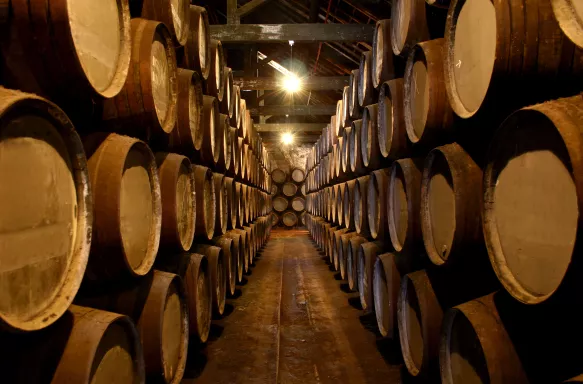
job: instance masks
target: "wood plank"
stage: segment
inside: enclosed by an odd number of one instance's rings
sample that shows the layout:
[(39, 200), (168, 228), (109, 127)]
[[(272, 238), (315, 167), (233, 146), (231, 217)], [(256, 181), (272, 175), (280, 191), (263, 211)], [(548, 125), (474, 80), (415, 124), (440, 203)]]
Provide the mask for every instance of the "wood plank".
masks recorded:
[(233, 26), (231, 25), (236, 25), (240, 24), (240, 20), (239, 16), (237, 12), (238, 3), (237, 0), (227, 0), (227, 24)]
[(278, 124), (254, 124), (254, 126), (258, 132), (284, 132), (288, 131), (293, 132), (321, 132), (323, 128), (328, 125), (324, 123), (288, 123), (290, 124), (282, 123)]
[(257, 108), (252, 108), (250, 112), (252, 116), (282, 115), (297, 116), (320, 115), (331, 116), (335, 114), (336, 110), (336, 105), (309, 105), (311, 106), (299, 105), (290, 106), (282, 105), (271, 106), (261, 106)]
[(254, 11), (260, 6), (265, 4), (271, 1), (272, 0), (251, 0), (251, 1), (244, 5), (238, 8), (237, 13), (239, 17), (243, 17)]
[(228, 25), (211, 25), (210, 30), (211, 38), (219, 40), (224, 44), (229, 43), (251, 43), (255, 42), (268, 43), (286, 43), (292, 39), (297, 43), (330, 42), (368, 42), (372, 44), (375, 26), (371, 24), (306, 24), (250, 24)]
[[(320, 77), (313, 76), (302, 79), (302, 91), (318, 91), (339, 90), (343, 90), (345, 86), (349, 85), (350, 76), (336, 76)], [(234, 78), (234, 84), (238, 85), (243, 90), (278, 90), (282, 88), (282, 79), (274, 77), (243, 77), (243, 78)]]

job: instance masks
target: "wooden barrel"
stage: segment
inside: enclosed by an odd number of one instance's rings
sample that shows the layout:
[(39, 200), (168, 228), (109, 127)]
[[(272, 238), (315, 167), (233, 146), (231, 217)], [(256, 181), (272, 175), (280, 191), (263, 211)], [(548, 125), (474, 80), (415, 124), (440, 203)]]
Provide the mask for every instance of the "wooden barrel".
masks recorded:
[[(0, 256), (2, 291), (0, 298), (0, 328), (13, 331), (34, 331), (48, 326), (58, 319), (68, 308), (79, 288), (87, 265), (91, 241), (91, 231), (94, 220), (88, 165), (80, 139), (66, 115), (55, 105), (37, 96), (0, 88), (0, 171), (2, 182), (0, 189), (0, 233), (2, 252)], [(18, 294), (25, 291), (33, 294), (29, 295)]]
[(384, 237), (387, 233), (388, 222), (387, 217), (387, 198), (388, 196), (387, 189), (390, 173), (390, 169), (387, 168), (375, 171), (369, 176), (368, 191), (368, 195), (366, 201), (367, 206), (366, 207), (368, 222), (368, 226), (370, 230), (371, 237), (375, 239)]
[(210, 332), (212, 305), (210, 273), (207, 258), (203, 254), (191, 253), (167, 254), (162, 257), (159, 257), (156, 262), (156, 268), (166, 272), (173, 273), (179, 276), (184, 283), (188, 305), (189, 319), (189, 330), (190, 342), (194, 341), (197, 343), (206, 343)]
[(301, 212), (304, 211), (306, 206), (305, 199), (300, 197), (294, 197), (296, 198), (292, 199), (291, 204), (292, 209), (297, 212)]
[(497, 309), (494, 295), (488, 295), (457, 306), (447, 311), (444, 317), (440, 345), (440, 367), (442, 382), (448, 384), (467, 382), (486, 383), (503, 383), (507, 382), (518, 383), (528, 383), (529, 381), (515, 347), (501, 319)]
[(239, 85), (233, 85), (233, 101), (232, 99), (233, 106), (233, 112), (231, 118), (231, 126), (238, 128), (241, 123), (241, 91)]
[(551, 0), (551, 4), (553, 9), (554, 15), (558, 23), (562, 30), (571, 40), (575, 44), (580, 48), (583, 48), (583, 8), (579, 2), (575, 0)]
[(220, 128), (219, 125), (221, 125), (218, 103), (217, 99), (214, 97), (203, 95), (203, 110), (202, 131), (203, 133), (202, 146), (197, 158), (200, 162), (210, 167), (214, 167), (219, 160), (220, 152), (219, 146), (220, 140), (216, 141), (217, 136), (217, 132)]
[(220, 103), (223, 99), (225, 91), (224, 87), (225, 83), (225, 74), (224, 70), (225, 66), (225, 61), (223, 49), (221, 42), (217, 40), (211, 39), (210, 48), (210, 63), (211, 63), (209, 76), (206, 82), (207, 88), (207, 94), (216, 98)]
[(341, 241), (337, 244), (338, 260), (340, 273), (343, 280), (347, 280), (347, 261), (350, 243), (351, 238), (358, 235), (356, 232), (349, 231), (339, 236)]
[(191, 247), (194, 237), (194, 228), (196, 217), (196, 207), (194, 175), (189, 158), (177, 154), (160, 152), (156, 155), (160, 184), (162, 208), (162, 218), (160, 244), (160, 250), (172, 250), (180, 252), (188, 251)]
[(235, 197), (236, 209), (238, 210), (237, 219), (237, 226), (238, 228), (242, 227), (245, 223), (244, 211), (243, 207), (244, 205), (243, 186), (240, 182), (235, 182)]
[(372, 86), (377, 89), (385, 82), (395, 78), (395, 70), (393, 60), (393, 53), (390, 46), (391, 38), (391, 19), (386, 19), (384, 20), (380, 20), (376, 23), (375, 32), (373, 40), (373, 48), (371, 61), (372, 67)]
[(484, 235), (490, 260), (499, 279), (512, 296), (524, 303), (533, 304), (546, 300), (560, 288), (570, 286), (563, 290), (571, 297), (573, 285), (579, 282), (576, 244), (580, 228), (580, 185), (579, 159), (583, 105), (581, 95), (529, 107), (516, 112), (505, 121), (497, 132), (487, 157), (487, 165), (484, 172), (484, 207), (483, 211)]
[(356, 183), (356, 180), (351, 180), (345, 183), (344, 192), (342, 198), (342, 210), (344, 215), (343, 222), (344, 226), (349, 229), (354, 230), (355, 226), (354, 215), (354, 191)]
[(98, 134), (89, 135), (84, 141), (85, 150), (88, 156), (88, 167), (95, 209), (91, 253), (85, 278), (92, 282), (99, 283), (102, 279), (124, 276), (143, 276), (149, 272), (154, 262), (159, 246), (162, 216), (160, 185), (154, 156), (146, 144), (136, 139), (114, 134)]
[(227, 229), (233, 229), (237, 227), (238, 213), (238, 203), (236, 200), (236, 195), (235, 182), (233, 178), (229, 177), (225, 177), (225, 184), (227, 192)]
[[(342, 140), (343, 146), (342, 151), (340, 154), (340, 158), (342, 171), (345, 177), (351, 177), (352, 173), (350, 165), (350, 139), (352, 135), (352, 126), (354, 126), (354, 122), (353, 122), (351, 127), (347, 127), (345, 128)], [(360, 120), (355, 120), (356, 122)]]
[(340, 229), (340, 227), (333, 224), (329, 227), (328, 227), (324, 235), (324, 251), (326, 256), (328, 256), (328, 260), (332, 265), (333, 261), (333, 248), (332, 248), (334, 232)]
[(350, 228), (346, 220), (346, 213), (344, 210), (345, 206), (344, 205), (344, 200), (345, 192), (347, 187), (346, 183), (341, 183), (336, 185), (337, 189), (336, 198), (333, 203), (336, 208), (337, 217), (337, 221), (340, 226), (344, 226)]
[(362, 157), (361, 142), (361, 138), (362, 120), (355, 120), (352, 124), (349, 139), (349, 154), (350, 168), (351, 172), (357, 175), (362, 175), (366, 173), (366, 169), (364, 165)]
[(430, 39), (429, 30), (427, 24), (425, 0), (397, 0), (392, 3), (391, 14), (392, 19), (390, 39), (392, 49), (394, 54), (407, 57), (411, 48), (416, 44)]
[(305, 171), (300, 168), (295, 168), (291, 173), (291, 178), (294, 182), (299, 184), (304, 182), (305, 178)]
[[(231, 233), (235, 233), (240, 235), (242, 240), (244, 257), (243, 263), (243, 267), (244, 273), (248, 273), (249, 271), (249, 261), (251, 257), (251, 251), (250, 238), (248, 232), (243, 229), (235, 229), (231, 231)], [(243, 226), (240, 227), (243, 228)]]
[(360, 107), (364, 107), (368, 105), (373, 103), (374, 97), (374, 86), (372, 83), (372, 70), (373, 72), (372, 64), (372, 51), (367, 51), (362, 54), (360, 62), (359, 72), (360, 76), (359, 81), (358, 95), (358, 99)]
[[(454, 143), (433, 149), (426, 158), (421, 187), (421, 222), (425, 249), (430, 259), (434, 264), (439, 265), (453, 262), (457, 258), (463, 258), (469, 246), (483, 244), (483, 239), (480, 209), (482, 202), (482, 171), (460, 145)], [(516, 191), (514, 185), (511, 190)], [(515, 195), (511, 198), (514, 202)]]
[(362, 243), (358, 249), (357, 256), (357, 272), (359, 296), (361, 305), (366, 314), (374, 311), (373, 286), (374, 267), (377, 260), (377, 256), (382, 253), (385, 246), (381, 241), (375, 241), (371, 242)]
[[(38, 9), (30, 1), (4, 1), (3, 11), (7, 22), (0, 44), (6, 71), (4, 79), (9, 87), (46, 95), (58, 102), (75, 102), (78, 97), (86, 98), (95, 95), (98, 99), (115, 97), (121, 90), (128, 76), (133, 38), (130, 23), (130, 14), (127, 2), (122, 0), (111, 1), (106, 5), (84, 1), (68, 2), (64, 0), (51, 0)], [(39, 23), (43, 24), (42, 28), (34, 27)]]
[(209, 78), (211, 66), (211, 59), (209, 25), (209, 21), (207, 12), (205, 8), (200, 6), (190, 5), (189, 11), (190, 17), (190, 29), (188, 32), (188, 37), (184, 49), (184, 55), (181, 62), (183, 67), (190, 69), (198, 73), (204, 81)]
[(583, 374), (572, 378), (564, 382), (565, 383), (583, 383)]
[(23, 334), (4, 334), (0, 336), (2, 343), (0, 350), (0, 367), (3, 371), (3, 380), (10, 383), (64, 383), (68, 382), (105, 383), (115, 382), (120, 383), (141, 383), (145, 382), (144, 357), (140, 337), (133, 322), (127, 316), (90, 308), (72, 305), (60, 320), (45, 330)]
[(194, 244), (192, 251), (205, 255), (208, 260), (211, 284), (211, 293), (213, 313), (215, 317), (219, 317), (223, 315), (225, 307), (228, 281), (228, 262), (221, 247), (205, 244)]
[(349, 290), (352, 292), (358, 291), (358, 254), (361, 244), (368, 242), (367, 238), (359, 235), (354, 236), (349, 239), (349, 244), (346, 255), (346, 278), (349, 286)]
[(288, 208), (289, 204), (288, 200), (281, 196), (279, 196), (273, 199), (273, 208), (276, 212), (280, 212), (280, 213), (284, 211)]
[(412, 159), (409, 158), (396, 161), (392, 165), (389, 178), (387, 208), (388, 228), (391, 242), (395, 251), (407, 255), (413, 255), (423, 250), (420, 209), (421, 189), (422, 179), (423, 163), (423, 159)]
[(344, 180), (346, 178), (345, 177), (342, 171), (341, 156), (341, 154), (343, 150), (343, 138), (339, 136), (337, 144), (334, 145), (333, 155), (334, 159), (334, 179), (338, 181)]
[(236, 269), (235, 275), (237, 284), (243, 282), (243, 277), (245, 262), (246, 251), (245, 246), (245, 240), (241, 234), (232, 230), (227, 232), (224, 236), (232, 239), (233, 243), (234, 250), (234, 254)]
[(332, 133), (331, 138), (337, 140), (337, 137), (342, 135), (343, 131), (346, 126), (350, 126), (350, 122), (352, 121), (350, 117), (349, 109), (350, 103), (350, 93), (351, 91), (350, 86), (345, 86), (343, 90), (342, 105), (341, 115), (340, 120), (338, 124), (339, 128), (339, 131), (335, 133)]
[(356, 179), (356, 182), (354, 190), (354, 198), (353, 209), (356, 233), (364, 235), (369, 235), (370, 233), (369, 223), (367, 209), (368, 211), (368, 205), (367, 201), (369, 193), (368, 192), (370, 176), (363, 176)]
[(225, 182), (225, 175), (217, 173), (213, 173), (213, 178), (215, 197), (215, 212), (214, 234), (218, 236), (225, 234), (227, 229), (228, 213), (228, 195), (227, 188)]
[(80, 303), (84, 305), (125, 315), (131, 317), (136, 324), (143, 347), (147, 380), (155, 382), (174, 383), (180, 383), (184, 374), (187, 354), (189, 333), (189, 315), (185, 290), (181, 278), (175, 274), (155, 270), (144, 278), (119, 290), (76, 298)]
[(360, 70), (356, 69), (351, 72), (349, 81), (350, 85), (350, 91), (349, 104), (348, 109), (350, 118), (354, 120), (356, 119), (360, 119), (362, 115), (362, 110), (359, 103), (358, 94), (360, 86), (359, 79), (360, 81)]
[(221, 113), (218, 119), (218, 124), (215, 131), (215, 144), (218, 151), (218, 157), (216, 162), (213, 169), (221, 172), (225, 172), (227, 164), (227, 144), (229, 132), (229, 116)]
[[(582, 77), (581, 60), (582, 50), (576, 47), (562, 32), (554, 17), (550, 0), (525, 1), (517, 0), (468, 2), (464, 0), (451, 1), (445, 29), (445, 54), (444, 70), (447, 94), (451, 105), (456, 114), (463, 118), (471, 118), (485, 103), (494, 105), (493, 112), (511, 111), (520, 106), (562, 95), (581, 92), (579, 86)], [(523, 9), (523, 12), (508, 12), (509, 8)], [(478, 21), (481, 26), (478, 31), (475, 26)], [(571, 17), (578, 18), (572, 13)]]
[(417, 44), (414, 46), (407, 61), (404, 78), (404, 117), (407, 134), (411, 143), (430, 148), (435, 146), (435, 144), (446, 139), (453, 127), (453, 112), (446, 94), (443, 69), (443, 57), (445, 50), (443, 38)]
[(175, 152), (184, 154), (193, 159), (197, 159), (198, 153), (202, 149), (203, 135), (203, 99), (202, 82), (198, 73), (192, 71), (179, 68), (177, 77), (178, 83), (177, 120), (175, 129), (172, 132), (170, 137), (169, 146)]
[(221, 112), (229, 116), (230, 120), (233, 114), (235, 96), (234, 92), (233, 77), (232, 69), (229, 67), (224, 67), (224, 96), (222, 100), (220, 105), (221, 109)]
[(197, 165), (193, 165), (195, 181), (196, 212), (195, 229), (195, 236), (208, 240), (212, 239), (214, 234), (216, 215), (215, 207), (216, 207), (215, 184), (213, 178), (213, 174), (209, 168)]
[(190, 11), (190, 2), (187, 0), (142, 0), (141, 17), (146, 19), (159, 21), (165, 24), (169, 29), (176, 43), (182, 46), (186, 44), (191, 27), (190, 22), (191, 18)]
[(234, 242), (232, 238), (225, 235), (224, 235), (213, 238), (212, 243), (216, 246), (222, 249), (224, 258), (226, 271), (225, 270), (226, 278), (227, 295), (233, 296), (235, 293), (237, 279), (238, 257), (239, 255), (234, 251), (236, 251)]
[(277, 168), (272, 171), (271, 176), (272, 180), (277, 184), (282, 184), (286, 181), (287, 177), (287, 176), (286, 172), (281, 169)]
[(241, 229), (247, 233), (248, 245), (249, 249), (248, 258), (248, 264), (249, 266), (253, 265), (253, 259), (255, 255), (255, 241), (254, 234), (251, 227), (247, 226), (243, 226)]
[(378, 329), (382, 337), (394, 340), (397, 336), (398, 325), (397, 324), (397, 306), (401, 282), (401, 274), (398, 268), (396, 259), (400, 258), (399, 254), (390, 253), (386, 253), (378, 256), (374, 266), (373, 289), (374, 306)]
[[(168, 141), (168, 136), (175, 127), (177, 119), (177, 109), (178, 89), (176, 57), (171, 35), (163, 23), (137, 18), (131, 20), (131, 26), (133, 47), (130, 65), (125, 85), (118, 95), (111, 99), (105, 100), (103, 108), (103, 120), (120, 132), (126, 133), (148, 141), (164, 143)], [(151, 60), (142, 60), (146, 56)]]
[[(224, 132), (225, 142), (225, 174), (230, 174), (230, 168), (233, 169), (232, 163), (233, 161), (233, 147), (235, 139), (234, 134), (231, 130), (228, 119), (225, 122)], [(234, 176), (234, 169), (232, 175), (230, 176)]]
[(370, 170), (374, 170), (380, 168), (382, 159), (378, 139), (378, 104), (371, 104), (364, 108), (362, 123), (361, 128), (360, 146), (363, 165)]
[(238, 137), (239, 137), (243, 138), (244, 136), (245, 124), (247, 124), (247, 119), (246, 121), (247, 115), (247, 109), (246, 100), (243, 98), (241, 98), (240, 105), (240, 111), (241, 119), (240, 124), (241, 125), (237, 126), (238, 132)]
[(231, 144), (231, 161), (228, 168), (228, 172), (232, 177), (236, 177), (240, 175), (240, 163), (241, 157), (238, 138), (237, 135), (237, 130), (233, 127), (229, 127), (229, 131)]
[(282, 221), (284, 225), (285, 226), (289, 228), (294, 227), (298, 224), (298, 219), (297, 215), (293, 212), (285, 212), (282, 216)]
[(345, 234), (351, 231), (347, 228), (337, 228), (332, 234), (330, 247), (331, 257), (331, 262), (333, 266), (335, 271), (340, 271), (340, 258), (339, 253), (340, 255), (341, 242), (340, 237)]
[(298, 188), (296, 184), (288, 182), (282, 186), (282, 192), (285, 196), (290, 197), (295, 196), (296, 193)]
[(409, 151), (409, 144), (405, 122), (404, 113), (403, 86), (404, 84), (403, 79), (395, 79), (390, 81), (383, 83), (380, 88), (378, 107), (378, 140), (380, 151), (383, 157), (393, 160), (400, 158), (407, 155)]
[(278, 215), (272, 212), (270, 215), (271, 223), (273, 224), (270, 224), (274, 227), (278, 226), (280, 219)]

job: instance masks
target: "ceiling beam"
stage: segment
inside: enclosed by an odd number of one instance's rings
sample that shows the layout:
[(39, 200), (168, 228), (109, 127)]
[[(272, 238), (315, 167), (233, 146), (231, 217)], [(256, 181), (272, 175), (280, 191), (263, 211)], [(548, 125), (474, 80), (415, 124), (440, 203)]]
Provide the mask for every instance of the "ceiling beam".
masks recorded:
[(258, 132), (282, 132), (286, 131), (297, 132), (321, 132), (323, 128), (328, 125), (324, 123), (280, 123), (278, 124), (254, 124), (254, 126)]
[(293, 39), (296, 43), (331, 42), (372, 42), (374, 33), (375, 26), (371, 24), (311, 24), (250, 24), (228, 25), (211, 25), (210, 30), (211, 38), (219, 40), (223, 43), (286, 43)]
[(283, 115), (296, 116), (306, 116), (313, 115), (311, 116), (321, 115), (330, 116), (335, 114), (336, 110), (336, 105), (295, 105), (293, 106), (281, 105), (275, 106), (262, 106), (250, 109), (251, 116)]
[[(345, 86), (349, 85), (350, 76), (340, 76), (318, 77), (312, 76), (302, 79), (301, 89), (305, 91), (318, 91), (339, 90), (343, 90)], [(274, 77), (258, 77), (256, 78), (234, 78), (234, 84), (239, 86), (243, 90), (278, 90), (282, 88), (282, 80)]]
[(272, 0), (251, 0), (251, 1), (244, 5), (238, 8), (237, 13), (240, 18), (243, 17), (256, 10), (258, 7), (267, 3)]

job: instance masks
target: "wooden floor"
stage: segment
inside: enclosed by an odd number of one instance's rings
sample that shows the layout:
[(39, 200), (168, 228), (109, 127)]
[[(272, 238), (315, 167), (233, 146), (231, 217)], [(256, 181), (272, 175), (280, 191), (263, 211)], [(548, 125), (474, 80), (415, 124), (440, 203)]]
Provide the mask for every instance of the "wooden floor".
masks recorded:
[(244, 285), (238, 288), (237, 297), (228, 300), (227, 316), (214, 322), (210, 341), (204, 349), (199, 348), (189, 354), (189, 368), (183, 383), (225, 384), (248, 383), (289, 383), (293, 384), (322, 383), (387, 383), (401, 383), (401, 367), (395, 346), (377, 340), (373, 316), (364, 316), (358, 306), (358, 294), (346, 293), (347, 284), (340, 280), (339, 274), (332, 271), (322, 254), (318, 252), (307, 231), (275, 230), (262, 251)]

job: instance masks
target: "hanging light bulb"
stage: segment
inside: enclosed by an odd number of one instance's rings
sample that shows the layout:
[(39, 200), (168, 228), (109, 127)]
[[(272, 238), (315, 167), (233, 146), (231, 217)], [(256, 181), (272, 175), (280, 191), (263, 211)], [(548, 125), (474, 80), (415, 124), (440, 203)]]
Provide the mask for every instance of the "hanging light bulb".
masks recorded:
[(295, 93), (300, 91), (302, 87), (302, 82), (295, 74), (291, 73), (283, 79), (283, 86), (285, 90), (289, 93)]
[(293, 144), (294, 140), (294, 138), (292, 134), (288, 132), (287, 132), (283, 134), (281, 140), (284, 145), (288, 145)]

